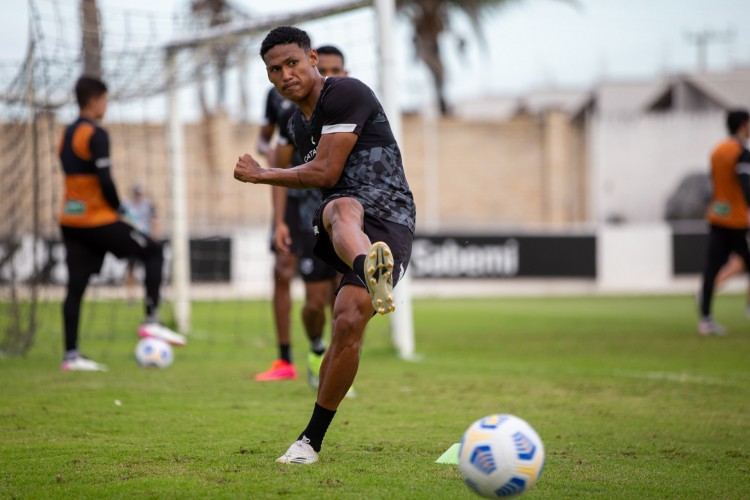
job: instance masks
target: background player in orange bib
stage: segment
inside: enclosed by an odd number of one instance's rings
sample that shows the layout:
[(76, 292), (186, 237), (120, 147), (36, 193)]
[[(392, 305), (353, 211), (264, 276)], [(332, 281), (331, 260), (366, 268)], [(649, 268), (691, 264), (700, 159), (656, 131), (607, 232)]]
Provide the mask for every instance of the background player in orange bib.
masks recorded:
[(59, 221), (66, 252), (66, 262), (68, 273), (67, 292), (63, 308), (65, 352), (61, 370), (104, 371), (106, 367), (81, 355), (78, 349), (78, 339), (81, 302), (90, 277), (100, 270), (106, 253), (110, 252), (120, 258), (134, 257), (144, 262), (146, 277), (145, 318), (137, 333), (142, 337), (156, 337), (175, 345), (185, 345), (186, 338), (158, 323), (158, 310), (162, 277), (163, 254), (161, 245), (131, 225), (120, 220), (121, 205), (111, 173), (112, 163), (109, 154), (109, 138), (107, 132), (97, 124), (104, 116), (108, 107), (107, 86), (99, 79), (83, 75), (76, 83), (75, 92), (80, 111), (79, 117), (66, 128), (59, 146), (59, 153), (64, 176), (64, 192), (62, 212)]
[(733, 251), (745, 261), (745, 269), (750, 269), (750, 253), (746, 237), (749, 224), (750, 190), (750, 153), (746, 147), (750, 132), (750, 116), (745, 109), (730, 111), (727, 116), (727, 128), (730, 136), (720, 143), (714, 150), (711, 156), (711, 175), (713, 191), (707, 212), (707, 219), (710, 225), (706, 263), (704, 268), (703, 285), (699, 295), (701, 318), (697, 329), (700, 335), (723, 335), (724, 331), (723, 327), (715, 322), (711, 315), (711, 304), (713, 296), (716, 276)]

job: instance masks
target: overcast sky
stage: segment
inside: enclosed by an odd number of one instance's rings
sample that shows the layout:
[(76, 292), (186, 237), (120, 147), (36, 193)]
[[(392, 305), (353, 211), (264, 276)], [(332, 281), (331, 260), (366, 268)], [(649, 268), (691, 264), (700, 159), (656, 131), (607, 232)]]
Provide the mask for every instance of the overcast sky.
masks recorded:
[[(579, 0), (580, 7), (576, 8), (558, 0), (527, 0), (489, 13), (485, 18), (484, 31), (487, 43), (484, 49), (477, 41), (468, 22), (460, 16), (454, 19), (455, 30), (468, 41), (468, 50), (461, 54), (457, 49), (458, 37), (447, 37), (443, 40), (448, 68), (448, 94), (454, 100), (473, 96), (499, 94), (519, 94), (534, 88), (553, 86), (568, 88), (587, 88), (602, 79), (645, 79), (667, 72), (691, 71), (697, 69), (698, 51), (689, 34), (710, 31), (728, 34), (707, 46), (708, 70), (724, 70), (738, 65), (750, 66), (750, 4), (744, 0)], [(0, 61), (17, 60), (23, 56), (27, 44), (28, 14), (27, 0), (4, 0), (0, 26)], [(402, 26), (396, 33), (400, 55), (401, 80), (408, 101), (419, 101), (427, 77), (423, 68), (414, 62), (407, 26)], [(164, 18), (174, 10), (186, 9), (187, 0), (128, 0), (126, 4), (113, 0), (99, 0), (103, 17), (114, 10), (125, 8), (157, 13)], [(233, 0), (249, 12), (272, 13), (310, 7), (309, 0)], [(360, 54), (357, 44), (349, 41), (358, 34), (356, 30), (345, 34), (346, 40), (342, 42), (353, 67)], [(332, 31), (329, 23), (322, 33), (312, 33), (315, 44), (337, 42), (324, 39)], [(36, 0), (40, 8), (53, 1), (74, 6), (78, 0)], [(253, 80), (253, 85), (266, 85), (262, 75)], [(319, 0), (315, 5), (338, 3), (334, 0)], [(363, 40), (363, 44), (372, 44), (373, 40)]]

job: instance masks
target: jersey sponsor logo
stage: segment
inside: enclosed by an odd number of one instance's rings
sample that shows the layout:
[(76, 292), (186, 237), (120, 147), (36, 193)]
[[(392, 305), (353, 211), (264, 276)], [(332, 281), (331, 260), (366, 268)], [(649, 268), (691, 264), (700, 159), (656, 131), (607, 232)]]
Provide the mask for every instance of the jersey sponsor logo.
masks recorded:
[(312, 160), (316, 156), (317, 148), (314, 148), (306, 154), (305, 155), (303, 159), (303, 163), (306, 163)]
[(64, 214), (73, 215), (79, 215), (85, 213), (85, 205), (83, 202), (76, 200), (66, 200), (63, 210)]
[(731, 211), (731, 207), (729, 203), (720, 201), (714, 201), (711, 206), (711, 210), (714, 215), (725, 216), (729, 215)]

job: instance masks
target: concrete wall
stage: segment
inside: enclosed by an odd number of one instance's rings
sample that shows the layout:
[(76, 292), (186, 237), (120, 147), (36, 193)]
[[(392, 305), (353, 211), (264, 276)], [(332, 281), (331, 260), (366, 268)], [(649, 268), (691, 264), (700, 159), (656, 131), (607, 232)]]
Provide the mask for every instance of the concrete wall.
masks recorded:
[[(521, 117), (502, 123), (473, 122), (442, 117), (432, 124), (418, 116), (405, 116), (402, 145), (407, 175), (418, 206), (418, 229), (422, 231), (457, 228), (478, 230), (507, 226), (558, 226), (587, 221), (588, 209), (585, 191), (587, 171), (584, 131), (570, 123), (562, 112), (550, 112), (544, 118)], [(250, 227), (267, 228), (270, 218), (270, 187), (241, 184), (232, 178), (237, 157), (246, 152), (256, 153), (257, 125), (231, 123), (225, 116), (219, 115), (204, 123), (186, 125), (186, 148), (189, 225), (192, 236), (228, 235), (239, 229)], [(41, 228), (45, 235), (54, 236), (62, 191), (62, 179), (55, 146), (64, 127), (49, 116), (37, 128), (38, 162), (32, 160), (31, 129), (22, 125), (15, 126), (24, 142), (15, 149), (0, 147), (0, 157), (4, 170), (19, 178), (14, 200), (4, 197), (0, 205), (0, 238), (31, 231), (33, 224), (34, 163), (39, 165), (40, 208)], [(170, 178), (165, 125), (157, 123), (104, 123), (110, 133), (113, 174), (121, 198), (127, 198), (131, 184), (141, 182), (156, 205), (165, 236), (169, 234), (170, 206)], [(17, 150), (21, 153), (17, 159), (12, 153)]]
[(615, 220), (638, 223), (663, 220), (667, 200), (685, 175), (695, 172), (708, 172), (710, 151), (725, 135), (723, 111), (697, 114), (678, 113), (645, 115), (626, 117), (593, 117), (590, 124), (591, 188), (589, 192), (592, 220), (597, 223)]

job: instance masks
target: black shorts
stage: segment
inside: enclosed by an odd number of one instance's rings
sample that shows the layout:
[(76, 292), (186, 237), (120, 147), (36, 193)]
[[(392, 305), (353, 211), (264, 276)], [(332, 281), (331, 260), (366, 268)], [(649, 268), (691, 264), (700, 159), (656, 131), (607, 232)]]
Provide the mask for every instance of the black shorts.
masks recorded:
[(61, 230), (66, 251), (66, 262), (70, 273), (90, 275), (100, 271), (106, 253), (110, 252), (119, 258), (133, 257), (139, 260), (144, 260), (153, 252), (162, 251), (161, 245), (146, 235), (125, 222), (118, 221), (111, 224), (96, 227), (84, 228), (61, 226)]
[[(391, 250), (394, 259), (393, 280), (394, 287), (407, 268), (411, 257), (413, 234), (407, 226), (378, 218), (365, 212), (363, 224), (365, 233), (372, 243), (379, 241), (385, 242)], [(317, 236), (313, 252), (325, 262), (343, 275), (339, 287), (349, 284), (366, 288), (366, 286), (351, 268), (339, 258), (327, 233), (322, 223), (322, 216), (325, 205), (334, 200), (329, 199), (319, 206), (314, 217), (314, 226)]]
[[(310, 221), (305, 223), (301, 220), (299, 210), (299, 200), (295, 197), (287, 197), (284, 221), (288, 226), (292, 242), (290, 252), (298, 257), (298, 271), (304, 282), (315, 282), (332, 280), (336, 275), (336, 271), (312, 253), (315, 242), (315, 238)], [(275, 244), (272, 236), (271, 249), (276, 254)]]

